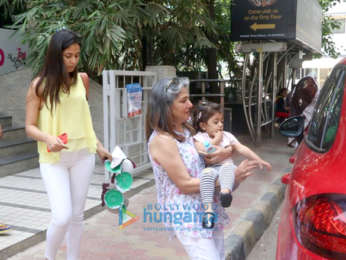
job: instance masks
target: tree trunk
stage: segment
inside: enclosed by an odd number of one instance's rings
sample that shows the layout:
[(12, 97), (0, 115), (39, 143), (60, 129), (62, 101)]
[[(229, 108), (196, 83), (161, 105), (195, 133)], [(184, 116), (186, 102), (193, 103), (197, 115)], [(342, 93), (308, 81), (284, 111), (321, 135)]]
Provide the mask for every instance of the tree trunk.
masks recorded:
[[(209, 48), (207, 49), (206, 58), (206, 62), (208, 70), (208, 79), (218, 79), (217, 64), (217, 52), (216, 48)], [(206, 3), (208, 3), (208, 8), (210, 19), (215, 20), (215, 9), (214, 0), (210, 0)], [(210, 92), (213, 93), (218, 93), (219, 91), (217, 84), (213, 83), (210, 84), (211, 87)], [(214, 42), (216, 37), (212, 34), (209, 34), (208, 37), (211, 42)]]
[(155, 65), (153, 64), (152, 49), (152, 40), (150, 36), (144, 36), (142, 39), (142, 70), (145, 70), (145, 67), (148, 65)]
[[(150, 31), (150, 28), (147, 26), (146, 25), (143, 29), (144, 33), (142, 39), (141, 38), (142, 48), (141, 54), (142, 70), (144, 71), (147, 65), (155, 65), (153, 64), (152, 47), (152, 39)], [(148, 0), (144, 0), (142, 5), (140, 6), (145, 10), (146, 7), (149, 1)]]
[(207, 51), (207, 60), (208, 74), (208, 78), (211, 79), (216, 79), (218, 78), (217, 65), (217, 50), (214, 48), (208, 48)]

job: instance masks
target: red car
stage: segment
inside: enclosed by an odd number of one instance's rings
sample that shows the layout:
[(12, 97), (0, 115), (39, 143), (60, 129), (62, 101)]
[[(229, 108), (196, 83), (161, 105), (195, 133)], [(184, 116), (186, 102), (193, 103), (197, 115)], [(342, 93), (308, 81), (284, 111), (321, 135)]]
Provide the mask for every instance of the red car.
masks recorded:
[[(290, 160), (294, 165), (291, 173), (285, 175), (282, 180), (287, 186), (285, 197), (282, 207), (281, 216), (279, 225), (276, 256), (276, 260), (287, 260), (346, 259), (346, 90), (346, 58), (336, 65), (322, 88), (308, 129), (305, 133), (304, 138), (296, 152)], [(299, 136), (304, 130), (304, 119), (300, 116), (285, 120), (280, 127), (280, 132), (286, 136)]]

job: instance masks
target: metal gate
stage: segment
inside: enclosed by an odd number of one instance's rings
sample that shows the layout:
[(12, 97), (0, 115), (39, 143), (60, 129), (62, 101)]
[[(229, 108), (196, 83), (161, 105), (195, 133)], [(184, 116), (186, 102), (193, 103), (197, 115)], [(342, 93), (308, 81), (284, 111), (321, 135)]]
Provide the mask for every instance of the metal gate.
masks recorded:
[[(276, 42), (274, 43), (241, 43), (238, 50), (245, 54), (243, 66), (242, 85), (242, 100), (244, 113), (247, 125), (253, 142), (257, 143), (261, 143), (261, 137), (262, 127), (271, 126), (271, 134), (273, 137), (274, 131), (275, 113), (275, 102), (277, 90), (284, 87), (287, 88), (290, 81), (288, 78), (288, 68), (289, 64), (302, 59), (296, 56), (299, 56), (299, 52), (294, 44), (290, 46), (285, 43)], [(256, 53), (258, 56), (258, 67), (255, 68), (252, 77), (249, 77), (248, 72), (248, 65), (251, 53)], [(284, 71), (278, 76), (278, 66), (282, 61), (284, 65)], [(292, 69), (291, 78), (291, 82), (294, 82), (296, 69)]]
[[(152, 86), (156, 79), (156, 73), (150, 72), (138, 71), (105, 70), (107, 71), (103, 71), (103, 97), (104, 119), (104, 147), (111, 152), (116, 145), (120, 146), (127, 156), (136, 163), (136, 168), (133, 174), (137, 174), (141, 171), (150, 167), (150, 162), (148, 157), (147, 144), (145, 136), (145, 119)], [(128, 117), (127, 91), (125, 85), (134, 83), (139, 83), (142, 87), (142, 113), (133, 117)]]

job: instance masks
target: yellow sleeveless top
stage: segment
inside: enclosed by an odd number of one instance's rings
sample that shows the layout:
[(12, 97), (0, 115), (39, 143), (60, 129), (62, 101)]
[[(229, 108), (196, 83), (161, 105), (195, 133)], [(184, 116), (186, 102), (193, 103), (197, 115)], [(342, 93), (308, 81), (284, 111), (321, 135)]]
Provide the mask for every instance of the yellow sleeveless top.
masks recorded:
[[(59, 96), (60, 102), (56, 104), (51, 113), (49, 100), (47, 101), (48, 109), (45, 103), (39, 113), (38, 128), (45, 133), (53, 136), (57, 136), (63, 133), (67, 133), (68, 137), (68, 143), (65, 145), (69, 148), (62, 151), (75, 151), (86, 148), (88, 149), (90, 153), (96, 153), (97, 139), (92, 125), (92, 121), (90, 111), (86, 97), (86, 91), (81, 77), (78, 73), (77, 79), (75, 84), (71, 86), (69, 95), (61, 90)], [(42, 163), (57, 163), (60, 159), (60, 152), (48, 152), (46, 143), (42, 142), (38, 142), (39, 162)]]

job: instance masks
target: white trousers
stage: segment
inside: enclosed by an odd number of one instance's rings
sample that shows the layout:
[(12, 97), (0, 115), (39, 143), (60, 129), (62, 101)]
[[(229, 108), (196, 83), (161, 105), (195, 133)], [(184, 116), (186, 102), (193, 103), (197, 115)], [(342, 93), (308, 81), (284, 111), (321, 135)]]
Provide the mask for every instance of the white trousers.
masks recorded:
[(47, 192), (51, 209), (52, 218), (47, 231), (46, 246), (45, 257), (50, 260), (54, 260), (58, 249), (66, 235), (67, 253), (67, 260), (75, 260), (79, 258), (80, 244), (81, 236), (83, 229), (83, 213), (90, 180), (95, 164), (95, 155), (89, 153), (87, 149), (83, 149), (75, 152), (62, 151), (60, 157), (60, 161), (54, 164), (40, 163), (40, 170)]
[(212, 238), (195, 238), (187, 236), (182, 235), (182, 233), (176, 232), (175, 233), (177, 237), (182, 244), (190, 259), (193, 260), (225, 260), (224, 249), (224, 233), (222, 229), (214, 229)]

